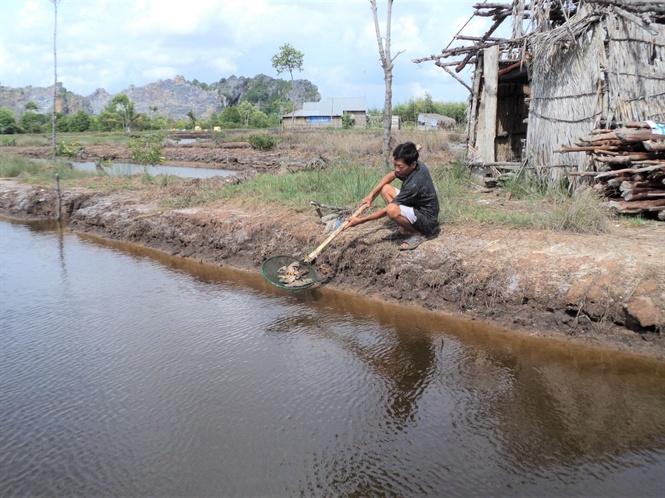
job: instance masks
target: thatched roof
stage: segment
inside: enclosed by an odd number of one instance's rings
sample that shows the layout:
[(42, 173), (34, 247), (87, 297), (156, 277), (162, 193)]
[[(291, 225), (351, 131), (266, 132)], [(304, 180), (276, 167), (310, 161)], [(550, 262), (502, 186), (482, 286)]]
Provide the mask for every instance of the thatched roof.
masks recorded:
[[(472, 17), (451, 40), (441, 53), (413, 60), (414, 64), (431, 61), (449, 72), (452, 66), (457, 74), (470, 63), (476, 63), (478, 54), (484, 49), (497, 45), (501, 46), (502, 58), (525, 61), (527, 54), (539, 55), (539, 47), (555, 47), (560, 43), (571, 42), (583, 34), (588, 28), (590, 24), (608, 15), (625, 18), (657, 37), (659, 30), (658, 25), (665, 25), (665, 2), (659, 0), (532, 0), (528, 3), (524, 0), (514, 0), (510, 3), (495, 3), (485, 2), (475, 4)], [(474, 17), (491, 17), (494, 23), (482, 37), (464, 35), (463, 30)], [(507, 38), (498, 38), (491, 35), (508, 19), (512, 19), (511, 37)], [(463, 42), (460, 46), (450, 47), (457, 42)]]
[[(466, 86), (472, 94), (472, 113), (482, 99), (479, 91), (486, 83), (482, 76), (484, 56), (491, 47), (499, 47), (499, 80), (507, 72), (527, 68), (529, 82), (527, 135), (525, 160), (534, 168), (551, 168), (544, 173), (553, 182), (559, 181), (567, 169), (586, 170), (592, 166), (590, 157), (583, 153), (560, 154), (561, 149), (596, 128), (615, 126), (627, 121), (665, 121), (665, 2), (634, 0), (529, 0), (516, 0), (505, 4), (484, 2), (475, 5), (473, 16), (490, 17), (495, 21), (482, 37), (466, 36), (460, 31), (440, 54), (418, 59), (413, 62), (432, 61)], [(470, 63), (476, 66), (473, 89), (456, 75)], [(492, 36), (506, 19), (512, 19), (511, 35), (505, 39)], [(471, 145), (488, 141), (488, 133), (478, 138), (470, 128)]]

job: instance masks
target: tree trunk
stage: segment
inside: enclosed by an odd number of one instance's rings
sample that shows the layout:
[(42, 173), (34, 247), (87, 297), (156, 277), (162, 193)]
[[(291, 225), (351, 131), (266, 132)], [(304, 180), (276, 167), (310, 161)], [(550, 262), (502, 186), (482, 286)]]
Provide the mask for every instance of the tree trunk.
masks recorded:
[(376, 0), (369, 0), (373, 14), (375, 28), (380, 57), (384, 74), (385, 90), (383, 127), (384, 127), (382, 152), (386, 168), (390, 168), (390, 155), (391, 149), (390, 145), (392, 120), (392, 76), (393, 62), (394, 58), (391, 58), (390, 47), (391, 25), (391, 13), (393, 0), (388, 0), (387, 5), (385, 46), (382, 39), (378, 19)]
[(292, 103), (293, 104), (292, 117), (292, 121), (291, 132), (294, 132), (295, 115), (296, 105), (294, 92), (293, 87), (293, 79), (292, 72), (290, 72), (291, 80)]

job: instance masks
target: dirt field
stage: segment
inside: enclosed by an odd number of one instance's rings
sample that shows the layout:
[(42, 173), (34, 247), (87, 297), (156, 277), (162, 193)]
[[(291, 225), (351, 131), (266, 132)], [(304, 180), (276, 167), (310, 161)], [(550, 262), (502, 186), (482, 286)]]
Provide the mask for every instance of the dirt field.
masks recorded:
[[(605, 235), (581, 235), (549, 231), (499, 229), (477, 225), (469, 227), (442, 225), (439, 235), (412, 252), (400, 252), (396, 242), (381, 240), (392, 228), (383, 221), (360, 226), (343, 233), (320, 255), (315, 266), (323, 285), (380, 298), (387, 301), (467, 316), (472, 319), (490, 321), (529, 334), (565, 338), (587, 344), (665, 358), (665, 224), (656, 222), (635, 229), (621, 224)], [(176, 210), (160, 207), (160, 199), (153, 193), (124, 192), (102, 195), (88, 190), (64, 191), (63, 210), (71, 230), (93, 233), (112, 239), (133, 242), (199, 261), (258, 271), (262, 261), (278, 253), (303, 257), (326, 237), (314, 211), (302, 213), (268, 211), (266, 207), (249, 207), (237, 204), (218, 204), (200, 208)], [(225, 148), (179, 147), (166, 151), (167, 159), (183, 163), (256, 171), (284, 168), (284, 151), (260, 153), (239, 144)], [(0, 181), (0, 215), (37, 218), (54, 216), (56, 201), (53, 189), (27, 186), (7, 179)], [(101, 145), (84, 149), (86, 161), (94, 156), (124, 159), (121, 149)], [(169, 188), (180, 189), (179, 194), (228, 180), (192, 180)], [(4, 147), (2, 152), (34, 157), (48, 155), (41, 147), (23, 148)], [(519, 209), (520, 205), (488, 193), (485, 201), (498, 209)], [(292, 150), (287, 155), (294, 164), (305, 164), (312, 156)]]

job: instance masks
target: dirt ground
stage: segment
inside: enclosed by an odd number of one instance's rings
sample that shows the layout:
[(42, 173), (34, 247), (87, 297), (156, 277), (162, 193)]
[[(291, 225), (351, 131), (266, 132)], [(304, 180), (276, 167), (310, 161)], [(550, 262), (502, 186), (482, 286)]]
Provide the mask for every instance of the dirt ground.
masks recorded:
[[(392, 228), (384, 221), (359, 226), (340, 235), (318, 258), (315, 265), (321, 284), (397, 303), (417, 306), (499, 324), (527, 334), (561, 338), (610, 349), (627, 351), (665, 359), (665, 224), (657, 221), (636, 229), (621, 223), (606, 234), (582, 235), (542, 230), (520, 230), (473, 226), (442, 225), (439, 235), (411, 252), (399, 251), (397, 242), (381, 240)], [(264, 260), (272, 255), (285, 254), (303, 258), (326, 237), (314, 211), (296, 214), (226, 203), (191, 209), (164, 209), (154, 193), (121, 192), (108, 195), (78, 189), (63, 193), (63, 213), (72, 230), (135, 243), (199, 261), (257, 271)], [(262, 171), (284, 167), (284, 152), (259, 153), (241, 144), (224, 148), (178, 147), (179, 157), (167, 149), (168, 160), (232, 169)], [(0, 214), (16, 218), (55, 217), (56, 198), (52, 188), (27, 186), (7, 179), (0, 180)], [(120, 149), (106, 146), (85, 147), (85, 161), (97, 156), (123, 160)], [(169, 188), (179, 189), (178, 194), (227, 180), (219, 179), (189, 181)], [(484, 201), (498, 209), (520, 209), (520, 205), (487, 192)], [(44, 157), (43, 147), (3, 148), (2, 153), (17, 153), (30, 157)], [(304, 164), (312, 158), (289, 151), (288, 158), (296, 164)]]
[[(165, 160), (164, 164), (194, 167), (217, 168), (238, 171), (244, 171), (253, 170), (261, 172), (287, 167), (297, 168), (303, 166), (314, 159), (299, 147), (295, 146), (289, 149), (282, 148), (264, 152), (252, 149), (247, 142), (227, 142), (216, 144), (212, 142), (199, 142), (180, 144), (170, 142), (164, 147), (163, 154)], [(98, 159), (103, 159), (118, 162), (130, 162), (130, 152), (123, 146), (108, 144), (85, 145), (72, 160), (81, 161), (94, 161)], [(50, 158), (52, 153), (52, 146), (45, 144), (37, 146), (4, 146), (0, 151), (3, 155), (16, 155), (29, 158)]]

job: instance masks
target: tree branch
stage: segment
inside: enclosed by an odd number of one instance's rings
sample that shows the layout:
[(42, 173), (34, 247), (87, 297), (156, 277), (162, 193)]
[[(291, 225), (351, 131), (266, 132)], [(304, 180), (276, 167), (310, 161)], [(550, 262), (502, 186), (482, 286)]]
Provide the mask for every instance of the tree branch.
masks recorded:
[(391, 62), (395, 60), (399, 55), (405, 52), (405, 50), (400, 50), (393, 58), (392, 56)]

